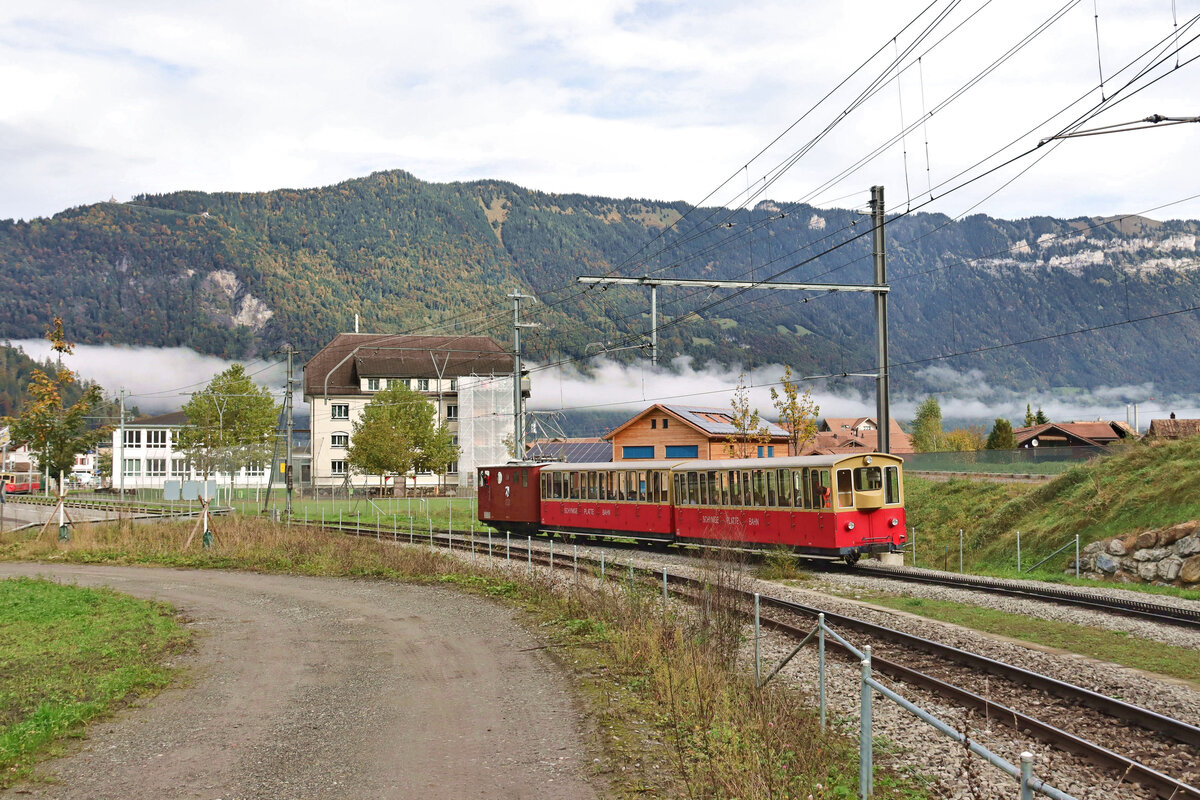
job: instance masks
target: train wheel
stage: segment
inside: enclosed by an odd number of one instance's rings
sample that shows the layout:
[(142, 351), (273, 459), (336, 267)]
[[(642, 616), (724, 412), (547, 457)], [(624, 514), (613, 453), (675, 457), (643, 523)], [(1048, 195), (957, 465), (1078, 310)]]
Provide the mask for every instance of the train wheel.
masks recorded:
[(851, 553), (847, 553), (844, 558), (845, 563), (849, 566), (853, 566), (859, 561), (860, 557), (860, 553), (856, 552)]

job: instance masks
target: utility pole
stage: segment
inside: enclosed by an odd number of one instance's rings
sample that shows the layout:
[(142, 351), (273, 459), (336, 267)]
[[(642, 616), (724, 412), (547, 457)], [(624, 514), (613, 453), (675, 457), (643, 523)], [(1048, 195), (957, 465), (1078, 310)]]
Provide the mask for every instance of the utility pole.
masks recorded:
[[(890, 411), (889, 402), (887, 296), (885, 291), (877, 291), (874, 297), (876, 328), (878, 373), (876, 380), (878, 439), (877, 451), (890, 454)], [(884, 233), (884, 186), (872, 186), (871, 191), (871, 210), (873, 226), (873, 245), (874, 285), (881, 290), (887, 286), (886, 273), (886, 257)]]
[(118, 479), (119, 497), (123, 502), (124, 496), (124, 461), (125, 433), (125, 391), (122, 387), (119, 392), (119, 412), (120, 416), (119, 423), (120, 427), (119, 442), (120, 447), (119, 454), (114, 453), (114, 461), (113, 468), (117, 473)]
[(656, 366), (658, 353), (657, 348), (658, 339), (657, 324), (657, 284), (651, 284), (651, 356), (652, 366)]
[(289, 342), (286, 346), (287, 362), (287, 374), (285, 404), (286, 417), (285, 432), (285, 484), (286, 488), (285, 513), (290, 518), (292, 514), (293, 484), (292, 442), (293, 434), (293, 348)]
[(520, 318), (520, 305), (522, 299), (537, 300), (533, 297), (515, 292), (507, 295), (514, 300), (514, 447), (516, 451), (515, 457), (519, 460), (524, 460), (524, 455), (523, 404), (520, 333), (522, 328), (530, 328), (541, 327), (536, 323), (521, 323)]

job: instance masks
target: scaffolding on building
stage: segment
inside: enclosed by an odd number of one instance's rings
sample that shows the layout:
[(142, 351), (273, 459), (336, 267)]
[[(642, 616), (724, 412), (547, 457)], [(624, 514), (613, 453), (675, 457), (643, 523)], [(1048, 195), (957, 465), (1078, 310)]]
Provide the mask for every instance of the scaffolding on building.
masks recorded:
[(512, 459), (508, 444), (514, 438), (513, 387), (513, 376), (471, 375), (458, 379), (459, 445), (461, 452), (459, 463), (460, 487), (474, 488), (477, 467), (504, 463)]

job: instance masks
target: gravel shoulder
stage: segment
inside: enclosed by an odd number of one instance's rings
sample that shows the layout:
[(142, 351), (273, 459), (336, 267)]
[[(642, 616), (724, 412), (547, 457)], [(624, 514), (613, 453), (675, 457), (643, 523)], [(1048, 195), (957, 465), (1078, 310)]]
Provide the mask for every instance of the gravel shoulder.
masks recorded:
[(127, 594), (172, 603), (200, 633), (195, 650), (175, 662), (185, 670), (182, 681), (153, 699), (88, 728), (87, 739), (71, 754), (42, 765), (49, 782), (17, 786), (7, 793), (53, 798), (411, 798), (435, 796), (462, 798), (596, 798), (585, 772), (585, 723), (575, 705), (570, 684), (528, 631), (505, 608), (446, 588), (375, 582), (211, 571), (0, 563), (0, 576), (36, 575), (86, 586), (104, 585)]

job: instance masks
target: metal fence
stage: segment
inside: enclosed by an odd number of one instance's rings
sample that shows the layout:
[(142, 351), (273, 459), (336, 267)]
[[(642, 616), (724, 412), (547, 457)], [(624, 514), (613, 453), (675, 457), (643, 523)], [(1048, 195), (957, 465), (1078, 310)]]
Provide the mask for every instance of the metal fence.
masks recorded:
[(877, 681), (872, 674), (870, 646), (860, 650), (825, 624), (825, 614), (819, 614), (816, 626), (786, 658), (764, 679), (762, 673), (758, 644), (760, 636), (760, 595), (755, 594), (755, 674), (758, 685), (762, 686), (773, 677), (812, 639), (817, 638), (819, 679), (819, 712), (822, 730), (826, 723), (826, 636), (844, 646), (860, 663), (860, 774), (859, 799), (866, 800), (874, 795), (872, 700), (875, 693), (885, 697), (947, 737), (963, 745), (971, 752), (1012, 777), (1019, 787), (1021, 800), (1031, 800), (1036, 792), (1056, 800), (1076, 800), (1072, 796), (1058, 790), (1033, 776), (1033, 753), (1026, 751), (1021, 753), (1019, 766), (990, 751), (955, 728)]

